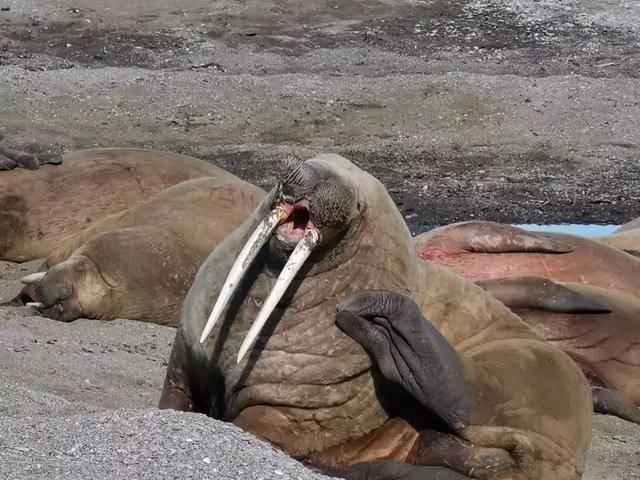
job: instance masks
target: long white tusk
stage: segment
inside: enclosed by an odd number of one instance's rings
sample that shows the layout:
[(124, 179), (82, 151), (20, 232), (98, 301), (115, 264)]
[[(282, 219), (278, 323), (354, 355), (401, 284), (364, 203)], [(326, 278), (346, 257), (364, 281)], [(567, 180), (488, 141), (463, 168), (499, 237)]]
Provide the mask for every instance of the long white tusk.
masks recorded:
[(237, 363), (239, 363), (255, 341), (264, 325), (298, 272), (309, 256), (319, 239), (318, 234), (315, 230), (309, 230), (296, 246), (279, 276), (274, 287), (267, 298), (245, 338), (240, 348), (237, 359)]
[(246, 271), (262, 247), (268, 240), (271, 234), (278, 224), (287, 217), (286, 211), (280, 207), (277, 207), (270, 212), (269, 216), (258, 225), (236, 259), (222, 287), (219, 295), (200, 338), (202, 344), (209, 335), (231, 298)]
[(20, 280), (24, 284), (32, 284), (39, 283), (46, 274), (48, 272), (39, 272), (27, 275)]
[(44, 308), (44, 304), (40, 302), (27, 302), (25, 305), (25, 306), (30, 307), (37, 308), (35, 309), (40, 309)]

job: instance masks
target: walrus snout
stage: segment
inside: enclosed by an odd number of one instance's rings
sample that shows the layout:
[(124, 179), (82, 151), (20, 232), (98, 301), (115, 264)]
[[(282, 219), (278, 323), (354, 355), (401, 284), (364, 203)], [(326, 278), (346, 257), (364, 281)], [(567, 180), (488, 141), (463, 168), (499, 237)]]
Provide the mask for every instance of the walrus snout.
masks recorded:
[[(231, 268), (201, 335), (200, 343), (204, 342), (221, 316), (242, 279), (260, 250), (269, 240), (277, 227), (288, 222), (296, 224), (295, 214), (296, 208), (288, 208), (282, 205), (278, 205), (270, 213), (256, 228), (244, 246)], [(298, 272), (302, 267), (319, 241), (319, 231), (313, 227), (305, 230), (290, 256), (245, 338), (240, 348), (237, 359), (238, 364), (255, 341), (264, 325)], [(309, 224), (310, 220), (306, 219), (305, 229)]]
[(27, 283), (21, 293), (24, 298), (28, 297), (29, 303), (40, 304), (31, 306), (42, 316), (60, 321), (70, 322), (86, 314), (78, 298), (78, 293), (75, 286), (86, 283), (88, 273), (91, 269), (91, 261), (81, 255), (69, 259), (57, 265), (46, 272), (40, 272), (23, 278), (23, 283)]

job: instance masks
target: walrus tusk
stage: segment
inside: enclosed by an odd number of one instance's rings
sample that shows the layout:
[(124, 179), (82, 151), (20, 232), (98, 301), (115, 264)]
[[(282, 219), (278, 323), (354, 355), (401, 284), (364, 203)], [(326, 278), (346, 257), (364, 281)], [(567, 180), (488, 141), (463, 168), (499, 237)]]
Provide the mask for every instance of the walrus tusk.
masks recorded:
[(203, 343), (210, 333), (227, 305), (245, 273), (251, 263), (255, 258), (262, 247), (268, 240), (271, 234), (281, 221), (287, 218), (288, 215), (284, 209), (280, 207), (276, 207), (270, 212), (269, 216), (260, 223), (244, 246), (234, 263), (222, 287), (219, 295), (200, 338), (200, 343)]
[(34, 308), (38, 309), (42, 309), (44, 308), (44, 304), (40, 302), (27, 302), (25, 305), (25, 306)]
[(306, 261), (318, 241), (319, 237), (317, 231), (309, 229), (298, 243), (279, 276), (274, 287), (267, 298), (245, 338), (240, 348), (237, 359), (237, 363), (239, 363), (255, 341), (264, 325), (298, 272)]
[(39, 283), (46, 274), (48, 272), (39, 272), (27, 275), (20, 280), (24, 284), (32, 284)]

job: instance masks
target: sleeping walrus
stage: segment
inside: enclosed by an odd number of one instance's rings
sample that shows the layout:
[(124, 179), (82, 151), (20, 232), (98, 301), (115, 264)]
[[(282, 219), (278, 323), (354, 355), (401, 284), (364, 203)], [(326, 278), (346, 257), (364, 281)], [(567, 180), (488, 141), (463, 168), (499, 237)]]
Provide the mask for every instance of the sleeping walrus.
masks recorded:
[(415, 242), (420, 257), (446, 266), (465, 278), (474, 281), (515, 276), (534, 276), (546, 278), (556, 282), (576, 282), (615, 290), (640, 297), (640, 259), (594, 240), (561, 233), (534, 233), (515, 227), (487, 221), (468, 221), (437, 228), (416, 237)]
[(435, 263), (419, 262), (410, 232), (385, 189), (377, 180), (337, 155), (321, 155), (306, 162), (289, 161), (286, 175), (243, 225), (223, 241), (202, 265), (184, 302), (159, 407), (196, 411), (232, 422), (325, 472), (350, 479), (471, 478), (569, 480), (580, 478), (590, 440), (592, 416), (591, 394), (585, 376), (569, 357), (537, 336), (510, 310), (480, 288)]
[(65, 154), (63, 164), (55, 166), (44, 166), (35, 171), (19, 169), (0, 173), (0, 260), (20, 262), (46, 257), (67, 239), (83, 230), (104, 216), (124, 210), (168, 187), (187, 180), (209, 176), (228, 178), (233, 176), (224, 170), (194, 158), (172, 153), (148, 150), (111, 148), (77, 151)]
[(43, 316), (69, 322), (79, 317), (103, 319), (125, 318), (176, 326), (179, 319), (179, 308), (200, 266), (217, 244), (243, 222), (265, 196), (264, 191), (227, 173), (221, 177), (207, 177), (179, 183), (122, 212), (103, 218), (53, 251), (46, 261), (47, 272), (29, 275), (22, 280), (28, 284), (23, 291), (22, 300), (40, 302), (38, 309)]
[(597, 412), (613, 414), (640, 424), (640, 410), (635, 406), (640, 404), (640, 298), (611, 290), (577, 283), (556, 283), (540, 277), (511, 277), (476, 282), (483, 288), (505, 304), (536, 332), (553, 345), (561, 349), (579, 364), (592, 384), (594, 408)]

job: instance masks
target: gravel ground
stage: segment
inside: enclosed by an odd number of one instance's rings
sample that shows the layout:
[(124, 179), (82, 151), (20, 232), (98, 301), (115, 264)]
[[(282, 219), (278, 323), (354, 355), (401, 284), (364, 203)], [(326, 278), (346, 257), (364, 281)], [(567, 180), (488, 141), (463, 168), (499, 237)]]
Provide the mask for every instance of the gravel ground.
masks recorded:
[(267, 173), (275, 158), (288, 151), (307, 156), (322, 151), (341, 152), (382, 179), (403, 212), (414, 233), (433, 225), (474, 218), (520, 223), (595, 222), (620, 223), (639, 215), (640, 79), (640, 3), (627, 1), (493, 0), (442, 1), (388, 0), (291, 2), (280, 0), (261, 2), (186, 0), (178, 4), (168, 0), (106, 0), (98, 3), (88, 0), (0, 0), (9, 10), (0, 13), (0, 129), (15, 146), (29, 149), (50, 148), (57, 150), (96, 146), (142, 146), (169, 149), (205, 158), (263, 187), (273, 181)]
[(313, 473), (280, 451), (231, 425), (213, 420), (203, 415), (145, 409), (121, 409), (95, 413), (70, 412), (69, 404), (57, 397), (12, 386), (0, 385), (0, 402), (18, 402), (26, 396), (28, 401), (21, 412), (6, 414), (0, 410), (0, 428), (4, 434), (0, 438), (0, 474), (5, 480), (42, 479), (128, 478), (141, 480), (213, 478), (223, 480), (251, 479), (274, 480), (320, 480), (327, 477)]

